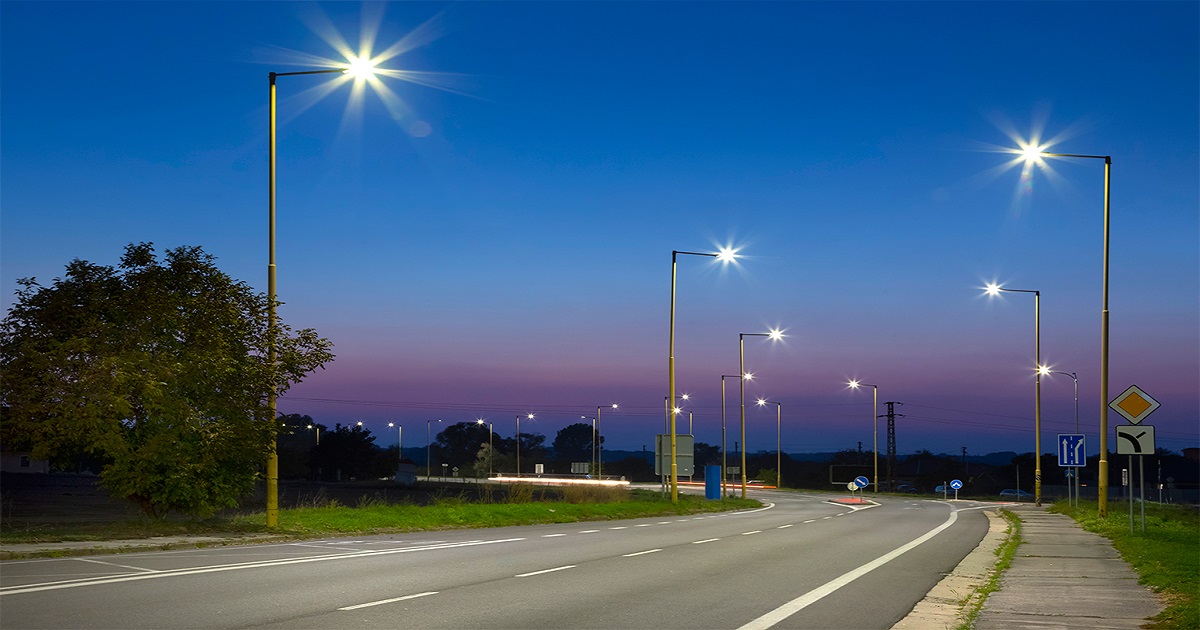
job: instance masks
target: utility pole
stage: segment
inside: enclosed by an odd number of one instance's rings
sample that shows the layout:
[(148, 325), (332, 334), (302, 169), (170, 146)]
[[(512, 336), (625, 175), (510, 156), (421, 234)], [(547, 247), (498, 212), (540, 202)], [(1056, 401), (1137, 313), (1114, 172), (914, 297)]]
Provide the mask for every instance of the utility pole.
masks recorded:
[(964, 476), (969, 476), (969, 470), (967, 460), (967, 447), (961, 447), (962, 453), (962, 461), (964, 469)]
[(886, 477), (889, 491), (895, 489), (895, 480), (893, 474), (896, 464), (896, 451), (895, 420), (896, 416), (904, 417), (904, 414), (896, 414), (894, 410), (894, 405), (902, 405), (902, 402), (889, 401), (884, 403), (887, 405), (887, 460)]

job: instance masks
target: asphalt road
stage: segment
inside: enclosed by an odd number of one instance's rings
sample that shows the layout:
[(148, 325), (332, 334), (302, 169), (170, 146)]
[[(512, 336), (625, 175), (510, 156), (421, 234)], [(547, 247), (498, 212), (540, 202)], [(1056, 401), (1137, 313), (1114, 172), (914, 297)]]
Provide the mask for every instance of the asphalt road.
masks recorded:
[(875, 507), (857, 509), (825, 502), (826, 496), (755, 490), (754, 497), (773, 502), (764, 509), (714, 515), (454, 531), (251, 546), (0, 562), (0, 626), (7, 628), (679, 628), (890, 628), (981, 540), (988, 526), (979, 503), (885, 498)]

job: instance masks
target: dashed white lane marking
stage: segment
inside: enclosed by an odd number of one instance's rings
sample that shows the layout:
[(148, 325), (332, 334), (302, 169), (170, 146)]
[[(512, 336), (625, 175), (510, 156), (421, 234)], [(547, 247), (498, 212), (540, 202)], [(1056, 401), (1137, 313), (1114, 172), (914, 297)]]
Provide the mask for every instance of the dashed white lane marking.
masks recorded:
[(702, 544), (710, 542), (712, 542), (720, 540), (719, 538), (712, 538), (708, 539), (696, 541), (694, 541), (690, 544)]
[(157, 573), (157, 570), (150, 569), (119, 564), (108, 562), (85, 558), (74, 558), (74, 560), (93, 563), (110, 566), (127, 569), (152, 573)]
[(793, 524), (785, 524), (787, 525), (782, 525), (777, 527), (777, 529), (781, 529), (793, 527)]
[(622, 555), (625, 557), (631, 557), (643, 555), (658, 552), (663, 549), (652, 549), (649, 550)]
[(582, 530), (577, 533), (583, 534), (596, 533), (600, 530), (596, 530), (592, 529), (594, 530)]
[(627, 529), (627, 526), (617, 526), (615, 527), (611, 527), (608, 529), (613, 530), (620, 530)]
[(756, 530), (754, 531), (744, 532), (740, 535), (751, 535), (761, 533), (763, 532), (760, 530)]
[(556, 533), (554, 534), (549, 534), (541, 536), (544, 538), (559, 537), (561, 537), (568, 535), (566, 534), (560, 533)]
[(647, 527), (653, 525), (649, 523), (642, 523), (644, 524), (639, 524), (635, 526), (637, 527)]
[(802, 525), (803, 524), (807, 524), (815, 522), (818, 519), (811, 519), (809, 520), (803, 521)]
[(823, 517), (822, 520), (828, 520), (834, 517), (830, 516), (825, 516), (827, 517)]
[(668, 521), (660, 521), (662, 522), (658, 522), (655, 524), (661, 525), (670, 524), (670, 522)]
[(554, 572), (575, 568), (576, 565), (567, 565), (563, 566), (554, 568), (531, 572), (516, 575), (515, 577), (527, 577), (534, 576), (542, 574)]
[(349, 606), (338, 608), (338, 610), (345, 611), (354, 610), (379, 605), (397, 602), (437, 594), (437, 592), (424, 592), (415, 594), (372, 602)]

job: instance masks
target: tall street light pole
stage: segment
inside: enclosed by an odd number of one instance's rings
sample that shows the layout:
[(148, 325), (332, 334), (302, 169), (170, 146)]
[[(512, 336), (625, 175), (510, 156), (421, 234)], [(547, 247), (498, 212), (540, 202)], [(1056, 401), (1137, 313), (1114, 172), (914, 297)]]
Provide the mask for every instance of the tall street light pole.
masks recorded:
[[(430, 430), (431, 424), (435, 420), (427, 420), (427, 481), (429, 481), (431, 477), (431, 428)], [(435, 421), (441, 423), (441, 418)]]
[(777, 406), (777, 471), (776, 489), (781, 488), (781, 412), (782, 402), (771, 402), (761, 398), (756, 402), (760, 407), (769, 404), (773, 404)]
[(1109, 478), (1107, 441), (1108, 435), (1109, 373), (1109, 315), (1110, 225), (1110, 204), (1111, 156), (1043, 152), (1039, 146), (1024, 146), (1021, 150), (1027, 163), (1040, 162), (1040, 158), (1045, 157), (1104, 159), (1103, 216), (1102, 301), (1101, 324), (1100, 427), (1098, 477), (1098, 516), (1104, 519), (1107, 515)]
[(749, 336), (758, 336), (767, 337), (774, 341), (780, 340), (783, 336), (782, 331), (778, 329), (773, 329), (768, 333), (739, 333), (739, 369), (743, 377), (739, 382), (740, 388), (740, 422), (741, 450), (740, 460), (741, 472), (741, 498), (747, 498), (747, 483), (746, 454), (747, 448), (745, 430), (745, 382), (752, 379), (752, 375), (746, 372), (744, 364), (744, 337)]
[[(604, 406), (598, 404), (596, 418), (596, 431), (600, 437), (594, 437), (598, 451), (597, 472), (597, 477), (600, 477), (603, 473), (602, 467), (603, 463), (602, 436), (601, 415), (601, 411)], [(619, 408), (618, 403), (613, 403), (607, 407), (615, 410)]]
[(393, 427), (397, 428), (398, 432), (398, 463), (403, 460), (402, 447), (402, 425), (397, 424), (389, 421), (388, 426), (389, 428)]
[(1034, 290), (1006, 289), (994, 284), (989, 284), (986, 288), (987, 295), (996, 296), (1003, 292), (1030, 293), (1035, 296), (1035, 482), (1034, 487), (1035, 505), (1041, 506), (1042, 502), (1041, 496), (1042, 480), (1041, 457), (1041, 377), (1046, 370), (1040, 360), (1040, 291)]
[(670, 437), (670, 479), (672, 503), (678, 503), (678, 486), (676, 420), (677, 408), (675, 404), (675, 332), (676, 278), (677, 259), (678, 255), (689, 255), (715, 258), (720, 261), (726, 263), (733, 261), (736, 257), (736, 250), (729, 248), (723, 248), (718, 252), (713, 253), (705, 252), (695, 252), (672, 250), (669, 334), (669, 359), (668, 363), (669, 379), (668, 404), (668, 430)]
[[(1073, 379), (1074, 393), (1075, 432), (1079, 434), (1079, 409), (1078, 386), (1078, 375), (1074, 372), (1069, 373), (1064, 371), (1055, 371), (1052, 373), (1069, 376)], [(1080, 485), (1079, 481), (1078, 468), (1075, 469), (1073, 483), (1075, 494), (1076, 507), (1078, 506)]]
[[(268, 283), (268, 363), (273, 371), (276, 367), (277, 350), (276, 339), (278, 328), (276, 309), (277, 296), (276, 275), (276, 126), (277, 119), (276, 92), (276, 78), (282, 76), (353, 73), (356, 78), (364, 78), (373, 74), (373, 66), (367, 61), (353, 63), (348, 67), (293, 72), (269, 73), (269, 248)], [(275, 433), (273, 429), (266, 469), (266, 527), (275, 528), (278, 524), (278, 454)], [(267, 397), (269, 422), (276, 423), (277, 387), (273, 381)]]
[(721, 455), (722, 459), (721, 468), (722, 497), (724, 498), (727, 494), (726, 487), (727, 482), (726, 463), (727, 463), (726, 456), (727, 451), (726, 438), (726, 406), (725, 383), (725, 378), (743, 378), (743, 375), (721, 375)]
[[(516, 415), (516, 466), (517, 468), (516, 475), (519, 479), (521, 474), (520, 457), (521, 438), (520, 423), (521, 415)], [(528, 413), (526, 418), (533, 419), (536, 415), (532, 413)]]
[(878, 461), (878, 404), (877, 385), (862, 383), (856, 380), (849, 381), (849, 387), (856, 389), (863, 387), (871, 387), (873, 390), (873, 473), (875, 493), (879, 494)]

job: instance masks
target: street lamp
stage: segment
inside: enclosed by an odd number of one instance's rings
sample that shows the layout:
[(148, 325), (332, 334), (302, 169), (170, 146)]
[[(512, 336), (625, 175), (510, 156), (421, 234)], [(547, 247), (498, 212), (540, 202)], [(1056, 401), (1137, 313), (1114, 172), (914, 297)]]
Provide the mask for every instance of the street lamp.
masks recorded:
[(712, 257), (723, 263), (733, 262), (737, 256), (737, 250), (726, 247), (715, 253), (682, 251), (672, 250), (670, 308), (669, 331), (669, 388), (668, 397), (671, 470), (670, 474), (672, 502), (677, 504), (678, 500), (677, 450), (675, 423), (676, 418), (675, 403), (675, 360), (674, 356), (675, 338), (674, 330), (676, 297), (676, 276), (677, 258), (679, 254)]
[(388, 427), (390, 428), (394, 427), (398, 429), (398, 464), (403, 460), (402, 447), (402, 426), (392, 422), (388, 422)]
[[(435, 420), (427, 420), (427, 481), (430, 481), (431, 477), (431, 429), (430, 431), (431, 424)], [(441, 423), (441, 418), (435, 421)]]
[(493, 476), (493, 470), (492, 465), (494, 453), (492, 443), (493, 428), (492, 423), (484, 421), (486, 420), (481, 418), (477, 420), (477, 424), (481, 425), (487, 424), (489, 433), (488, 448), (489, 446), (488, 454), (489, 474), (489, 478)]
[(762, 407), (768, 404), (775, 404), (777, 407), (777, 478), (776, 489), (781, 488), (781, 412), (782, 402), (770, 402), (761, 398), (757, 402), (758, 406)]
[[(1068, 376), (1073, 379), (1074, 391), (1075, 433), (1079, 434), (1079, 409), (1078, 386), (1078, 378), (1075, 372), (1070, 373), (1063, 371), (1054, 371), (1053, 374), (1059, 374)], [(1080, 485), (1079, 481), (1078, 468), (1076, 468), (1074, 476), (1074, 484), (1076, 507), (1078, 506)]]
[[(596, 448), (598, 449), (597, 464), (597, 478), (602, 475), (603, 456), (602, 447), (602, 432), (600, 438), (596, 443)], [(604, 406), (598, 404), (597, 408), (596, 423), (596, 427), (595, 431), (598, 433), (602, 431), (601, 420), (601, 411)], [(619, 408), (618, 403), (612, 403), (609, 407), (614, 410)], [(594, 442), (596, 439), (594, 435)]]
[(722, 462), (721, 466), (722, 488), (722, 497), (726, 497), (726, 480), (727, 476), (726, 471), (726, 409), (725, 378), (744, 378), (744, 375), (721, 375), (721, 444)]
[(1035, 483), (1034, 488), (1035, 505), (1041, 506), (1041, 490), (1042, 484), (1041, 461), (1041, 378), (1045, 370), (1040, 360), (1040, 291), (1034, 290), (1006, 289), (990, 282), (984, 289), (989, 296), (997, 296), (1003, 292), (1032, 293), (1035, 298)]
[[(516, 474), (517, 478), (520, 478), (521, 471), (520, 462), (520, 451), (521, 441), (520, 422), (521, 416), (517, 414), (516, 419), (516, 467), (517, 469)], [(536, 415), (532, 413), (528, 413), (527, 418), (532, 420)]]
[(1102, 518), (1107, 517), (1108, 489), (1109, 485), (1107, 439), (1108, 435), (1109, 335), (1110, 207), (1111, 156), (1058, 153), (1050, 153), (1042, 151), (1042, 147), (1031, 145), (1023, 145), (1020, 151), (1027, 164), (1040, 164), (1043, 157), (1098, 159), (1104, 159), (1102, 292), (1101, 333), (1100, 418), (1098, 481), (1098, 515)]
[(878, 414), (877, 403), (878, 405), (877, 385), (862, 383), (856, 380), (850, 380), (849, 387), (853, 389), (857, 389), (861, 387), (871, 387), (873, 390), (873, 469), (875, 493), (879, 494), (878, 465)]
[(320, 427), (312, 424), (307, 425), (307, 429), (314, 430), (315, 428), (316, 441), (316, 445), (320, 446), (319, 445)]
[[(350, 74), (358, 82), (373, 75), (373, 63), (357, 58), (347, 67), (281, 73), (269, 72), (269, 252), (268, 275), (268, 363), (273, 371), (276, 367), (276, 336), (278, 328), (276, 312), (277, 293), (276, 286), (276, 157), (276, 77), (335, 73)], [(278, 526), (278, 454), (276, 440), (273, 431), (266, 469), (266, 526), (271, 529)], [(268, 413), (271, 423), (276, 422), (276, 388), (273, 383), (267, 397)]]
[(746, 453), (747, 449), (745, 431), (745, 381), (752, 380), (753, 375), (746, 372), (744, 364), (744, 337), (749, 336), (756, 336), (767, 337), (774, 341), (780, 340), (784, 335), (780, 329), (772, 329), (767, 333), (739, 333), (739, 370), (743, 377), (739, 382), (740, 386), (740, 413), (741, 445), (741, 498), (746, 498), (747, 479), (746, 462)]

